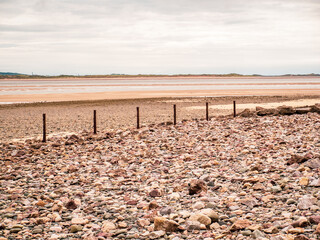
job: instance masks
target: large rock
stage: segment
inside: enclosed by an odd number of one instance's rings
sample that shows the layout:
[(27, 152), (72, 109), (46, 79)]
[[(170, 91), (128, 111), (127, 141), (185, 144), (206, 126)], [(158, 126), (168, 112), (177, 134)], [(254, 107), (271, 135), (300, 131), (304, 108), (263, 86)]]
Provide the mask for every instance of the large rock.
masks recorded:
[(303, 177), (299, 180), (299, 184), (302, 186), (308, 186), (309, 182), (309, 178), (305, 177)]
[(77, 208), (78, 207), (74, 200), (72, 200), (72, 199), (68, 201), (65, 206), (68, 210), (73, 210)]
[(116, 229), (116, 227), (114, 223), (110, 221), (104, 221), (102, 225), (102, 229), (101, 227), (102, 232), (108, 233), (109, 232), (112, 230)]
[(288, 230), (288, 233), (295, 234), (299, 234), (304, 233), (304, 229), (302, 228), (296, 227), (298, 228), (292, 228)]
[(201, 230), (201, 223), (197, 221), (186, 221), (186, 229), (189, 231), (197, 230)]
[(146, 219), (138, 219), (137, 222), (138, 225), (142, 227), (145, 227), (150, 225), (150, 221)]
[(306, 195), (302, 197), (299, 200), (298, 205), (297, 205), (299, 209), (304, 210), (311, 208), (314, 204), (315, 204), (316, 200), (315, 198), (309, 195)]
[(297, 114), (305, 114), (309, 112), (312, 112), (312, 108), (310, 107), (299, 107), (295, 108), (296, 115)]
[(288, 166), (289, 165), (297, 163), (300, 164), (305, 162), (309, 160), (310, 158), (311, 157), (307, 155), (307, 154), (303, 156), (302, 155), (298, 155), (294, 154), (296, 155), (292, 155), (290, 159), (287, 162)]
[(309, 185), (310, 186), (316, 187), (320, 187), (320, 179), (313, 179)]
[(309, 225), (310, 225), (310, 223), (306, 217), (302, 217), (296, 221), (292, 223), (292, 225), (295, 229), (297, 227), (301, 227), (303, 228)]
[(315, 234), (320, 235), (320, 223), (319, 223), (316, 228)]
[(200, 202), (196, 202), (192, 207), (194, 209), (199, 210), (204, 208), (205, 206), (205, 204), (204, 203), (199, 201)]
[(56, 222), (60, 222), (62, 219), (60, 215), (58, 214), (60, 213), (55, 212), (53, 213), (52, 214), (52, 221)]
[(72, 225), (70, 228), (70, 232), (73, 233), (75, 233), (81, 231), (83, 228), (83, 226), (79, 225)]
[(154, 220), (154, 230), (157, 231), (162, 230), (166, 232), (173, 232), (177, 230), (179, 225), (178, 223), (172, 220), (169, 220), (163, 217), (155, 217)]
[(252, 224), (251, 221), (247, 220), (248, 219), (242, 220), (241, 219), (236, 221), (235, 221), (233, 225), (231, 226), (230, 231), (233, 231), (245, 229), (251, 225)]
[(320, 104), (316, 104), (312, 106), (311, 107), (311, 111), (314, 112), (320, 113)]
[(207, 187), (205, 182), (202, 180), (196, 179), (192, 179), (188, 185), (188, 190), (190, 195), (198, 194), (202, 192), (202, 191), (206, 192), (207, 191)]
[(162, 195), (160, 190), (158, 189), (153, 189), (153, 190), (149, 192), (149, 196), (152, 197), (160, 197)]
[(159, 208), (159, 206), (157, 202), (155, 201), (153, 201), (149, 203), (148, 208), (150, 210)]
[(275, 115), (278, 114), (278, 110), (276, 109), (267, 109), (260, 107), (256, 107), (256, 113), (259, 117), (260, 116)]
[(320, 222), (320, 215), (312, 215), (314, 216), (310, 216), (309, 219), (310, 223), (315, 224), (319, 224)]
[(164, 207), (160, 210), (160, 214), (163, 215), (168, 215), (172, 213), (173, 211), (173, 209), (171, 207), (167, 206), (165, 207)]
[(200, 213), (205, 215), (209, 217), (210, 218), (212, 222), (218, 222), (219, 218), (219, 217), (218, 213), (213, 210), (214, 209), (207, 208), (206, 209), (202, 209), (200, 212)]
[(255, 112), (250, 111), (250, 109), (246, 108), (248, 109), (244, 109), (240, 114), (239, 112), (239, 116), (244, 117), (251, 117), (255, 116)]
[(262, 239), (266, 238), (266, 234), (265, 234), (259, 230), (254, 230), (252, 234), (253, 239)]
[(240, 199), (239, 202), (244, 205), (249, 206), (247, 207), (252, 208), (258, 205), (259, 205), (259, 204), (255, 198), (246, 198), (244, 199)]
[(320, 168), (320, 158), (314, 158), (316, 159), (311, 159), (305, 163), (305, 165), (312, 169), (316, 169)]
[(159, 231), (155, 231), (151, 233), (150, 233), (148, 237), (151, 239), (158, 239), (165, 235), (165, 231), (161, 230)]
[(298, 234), (300, 235), (295, 236), (293, 240), (309, 240), (311, 239), (306, 236), (302, 234)]
[(197, 214), (192, 214), (189, 219), (191, 221), (198, 221), (198, 222), (207, 226), (211, 224), (211, 220), (208, 216), (201, 213), (195, 213)]
[(290, 115), (295, 114), (295, 109), (294, 111), (293, 107), (287, 106), (281, 106), (277, 108), (278, 110), (279, 115)]
[(79, 225), (83, 225), (88, 223), (88, 220), (83, 218), (73, 218), (71, 221), (72, 224)]

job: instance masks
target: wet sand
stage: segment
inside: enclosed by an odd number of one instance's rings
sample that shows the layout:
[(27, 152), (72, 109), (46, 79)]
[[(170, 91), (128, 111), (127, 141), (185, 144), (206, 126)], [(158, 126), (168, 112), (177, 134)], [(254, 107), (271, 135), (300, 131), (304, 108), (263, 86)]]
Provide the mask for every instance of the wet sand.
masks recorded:
[(124, 99), (158, 98), (173, 97), (210, 97), (233, 96), (301, 96), (320, 95), (320, 77), (304, 76), (261, 77), (257, 76), (245, 77), (225, 77), (203, 76), (160, 76), (153, 76), (151, 77), (132, 77), (110, 78), (61, 78), (39, 79), (0, 79), (0, 103), (33, 102), (85, 101), (88, 100)]
[(111, 92), (83, 93), (54, 94), (33, 94), (11, 95), (0, 95), (0, 102), (14, 103), (37, 102), (49, 102), (72, 101), (100, 100), (109, 99), (136, 99), (176, 97), (210, 97), (233, 96), (295, 96), (299, 97), (308, 96), (315, 96), (320, 95), (320, 89), (277, 89), (279, 90), (271, 89), (265, 89), (261, 90), (253, 89), (241, 89), (239, 90), (197, 90), (165, 91), (133, 91)]

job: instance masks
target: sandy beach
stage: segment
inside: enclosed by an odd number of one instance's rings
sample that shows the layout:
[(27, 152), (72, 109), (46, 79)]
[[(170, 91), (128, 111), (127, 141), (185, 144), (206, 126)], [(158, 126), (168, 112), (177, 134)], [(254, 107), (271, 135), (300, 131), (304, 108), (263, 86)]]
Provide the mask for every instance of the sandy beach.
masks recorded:
[(204, 90), (192, 90), (188, 91), (184, 90), (178, 91), (151, 91), (147, 92), (143, 91), (127, 92), (116, 92), (80, 93), (56, 94), (39, 94), (17, 95), (0, 95), (0, 102), (20, 103), (35, 102), (49, 102), (72, 101), (102, 100), (107, 99), (131, 99), (154, 98), (179, 97), (196, 97), (229, 96), (283, 96), (281, 95), (290, 96), (308, 96), (312, 95), (316, 96), (320, 95), (319, 89), (286, 89), (276, 90), (272, 89), (258, 90), (252, 90), (249, 89), (245, 90), (214, 90), (210, 91)]

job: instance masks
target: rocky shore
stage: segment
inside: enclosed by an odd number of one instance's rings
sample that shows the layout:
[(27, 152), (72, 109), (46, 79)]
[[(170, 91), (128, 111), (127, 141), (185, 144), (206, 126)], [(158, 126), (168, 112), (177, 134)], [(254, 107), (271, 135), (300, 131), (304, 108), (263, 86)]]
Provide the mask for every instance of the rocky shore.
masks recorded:
[(115, 239), (234, 239), (315, 240), (320, 238), (320, 115), (316, 113), (307, 113), (302, 115), (224, 118), (213, 118), (208, 122), (204, 120), (180, 121), (177, 125), (155, 124), (140, 129), (112, 130), (95, 135), (86, 131), (68, 136), (51, 137), (47, 143), (33, 140), (0, 144), (0, 239), (88, 239), (92, 240)]

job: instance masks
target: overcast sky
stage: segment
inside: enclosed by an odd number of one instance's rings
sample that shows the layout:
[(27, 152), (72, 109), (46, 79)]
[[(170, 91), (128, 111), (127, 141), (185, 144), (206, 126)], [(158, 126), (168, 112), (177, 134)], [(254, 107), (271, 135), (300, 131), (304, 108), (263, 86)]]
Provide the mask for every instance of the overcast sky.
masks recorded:
[(4, 0), (0, 0), (0, 71), (6, 71), (49, 75), (70, 74), (108, 74), (112, 73), (135, 74), (143, 73), (162, 74), (231, 73), (253, 74), (320, 73), (320, 0), (173, 0)]

